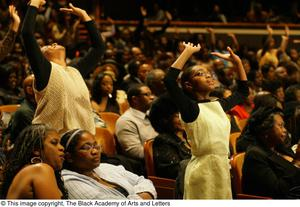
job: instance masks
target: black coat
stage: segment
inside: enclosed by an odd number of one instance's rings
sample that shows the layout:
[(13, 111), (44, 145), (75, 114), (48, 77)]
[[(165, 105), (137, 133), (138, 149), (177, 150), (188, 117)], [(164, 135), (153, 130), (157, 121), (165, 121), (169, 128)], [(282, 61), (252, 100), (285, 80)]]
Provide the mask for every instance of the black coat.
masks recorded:
[(153, 148), (153, 155), (156, 175), (160, 177), (170, 178), (172, 179), (176, 179), (180, 166), (180, 162), (183, 160), (192, 158), (191, 157), (191, 153), (190, 149), (187, 148), (184, 141), (183, 141), (174, 134), (167, 134), (163, 133), (165, 134), (160, 134), (154, 139)]
[(245, 157), (243, 168), (242, 187), (244, 193), (282, 199), (288, 197), (290, 189), (297, 186), (300, 187), (300, 169), (296, 167), (290, 162), (284, 159), (283, 157), (258, 143), (258, 144), (254, 146), (250, 146), (247, 150)]

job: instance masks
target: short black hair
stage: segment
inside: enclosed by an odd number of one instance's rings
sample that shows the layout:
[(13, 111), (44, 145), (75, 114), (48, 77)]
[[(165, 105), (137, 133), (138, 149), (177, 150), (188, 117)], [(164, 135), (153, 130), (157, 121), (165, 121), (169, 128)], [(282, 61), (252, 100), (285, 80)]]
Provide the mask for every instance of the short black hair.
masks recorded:
[(275, 70), (275, 66), (271, 64), (265, 64), (261, 66), (261, 71), (264, 77), (266, 76), (270, 69), (271, 68), (273, 67)]
[(165, 93), (156, 99), (152, 104), (150, 112), (149, 117), (151, 124), (155, 130), (159, 133), (174, 133), (174, 128), (172, 124), (172, 120), (171, 120), (174, 114), (179, 112), (179, 111), (173, 100), (171, 98), (169, 94)]
[(136, 59), (131, 59), (133, 60), (129, 61), (128, 66), (128, 73), (129, 73), (131, 77), (137, 77), (137, 75), (139, 68), (139, 67), (144, 63)]
[(141, 91), (141, 87), (147, 86), (144, 84), (134, 84), (133, 86), (128, 89), (127, 95), (127, 99), (130, 105), (131, 105), (132, 101), (132, 97), (135, 96), (136, 96), (140, 95)]
[(262, 87), (262, 89), (268, 91), (273, 94), (275, 94), (276, 90), (282, 87), (282, 88), (284, 87), (282, 82), (278, 80), (266, 80), (268, 81), (264, 81)]
[(285, 102), (297, 101), (296, 93), (299, 89), (300, 91), (300, 84), (294, 84), (296, 85), (292, 85), (288, 87), (285, 91)]
[(253, 113), (252, 113), (248, 121), (248, 125), (250, 133), (256, 136), (264, 134), (273, 127), (274, 123), (274, 115), (279, 114), (282, 116), (283, 116), (283, 112), (280, 108), (276, 107), (260, 107)]

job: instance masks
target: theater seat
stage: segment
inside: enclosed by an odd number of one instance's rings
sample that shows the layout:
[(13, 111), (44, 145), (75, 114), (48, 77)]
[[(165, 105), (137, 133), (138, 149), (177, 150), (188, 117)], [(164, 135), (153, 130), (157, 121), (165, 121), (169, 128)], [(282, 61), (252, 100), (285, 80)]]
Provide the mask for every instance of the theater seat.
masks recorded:
[(153, 156), (153, 147), (152, 149), (154, 139), (148, 139), (150, 140), (146, 140), (144, 144), (144, 155), (146, 171), (148, 176), (155, 176), (155, 170)]
[(241, 133), (242, 132), (233, 132), (235, 133), (231, 133), (230, 136), (229, 142), (230, 146), (230, 151), (232, 155), (236, 154), (237, 152), (236, 147), (237, 139), (240, 137)]
[(148, 180), (149, 178), (153, 183), (156, 189), (157, 193), (157, 198), (160, 199), (175, 199), (175, 192), (176, 182), (174, 179), (170, 179), (153, 176), (148, 176)]
[(120, 115), (112, 112), (100, 112), (99, 114), (102, 119), (104, 120), (107, 127), (107, 128), (112, 135), (116, 134), (115, 133), (115, 127), (117, 119), (121, 116)]
[(232, 156), (230, 162), (231, 166), (232, 182), (233, 190), (234, 194), (234, 198), (239, 199), (273, 199), (269, 197), (268, 197), (253, 195), (248, 194), (244, 194), (242, 191), (242, 170), (245, 156), (245, 152), (241, 153), (239, 153)]
[(20, 105), (18, 104), (13, 104), (9, 105), (4, 105), (0, 106), (0, 111), (10, 113), (14, 113), (19, 107), (20, 109)]
[(108, 129), (104, 128), (102, 128), (96, 127), (96, 133), (95, 138), (98, 144), (99, 144), (102, 146), (102, 150), (106, 155), (110, 156), (114, 156), (116, 153), (116, 146), (115, 142), (114, 137), (109, 131)]

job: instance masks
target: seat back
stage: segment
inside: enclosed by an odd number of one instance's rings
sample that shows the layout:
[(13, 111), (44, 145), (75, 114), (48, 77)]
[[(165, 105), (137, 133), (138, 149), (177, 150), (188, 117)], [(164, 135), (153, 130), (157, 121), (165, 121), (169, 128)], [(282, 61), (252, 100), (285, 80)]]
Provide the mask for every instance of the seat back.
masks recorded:
[(231, 165), (232, 182), (233, 188), (235, 194), (235, 198), (238, 199), (271, 199), (273, 198), (263, 196), (247, 194), (244, 194), (242, 191), (242, 170), (245, 157), (245, 152), (241, 153), (238, 153), (232, 156), (230, 161)]
[(154, 176), (156, 175), (155, 171), (153, 155), (153, 143), (154, 139), (148, 139), (150, 140), (146, 140), (144, 144), (144, 154), (145, 164), (147, 175), (148, 176)]
[(5, 127), (7, 127), (12, 116), (12, 114), (20, 108), (20, 105), (18, 104), (13, 104), (9, 105), (4, 105), (0, 106), (0, 118), (2, 121)]
[(248, 199), (246, 200), (253, 199), (257, 200), (260, 199), (271, 199), (273, 198), (262, 196), (253, 195), (247, 194), (237, 194), (236, 197), (238, 199)]
[(10, 105), (4, 105), (0, 106), (0, 111), (4, 112), (11, 113), (15, 112), (19, 107), (20, 109), (20, 105), (18, 104), (12, 104)]
[(242, 170), (245, 156), (245, 152), (241, 153), (239, 153), (232, 156), (230, 162), (231, 166), (232, 178), (232, 182), (234, 190), (235, 193), (238, 194), (242, 193), (242, 182), (241, 184), (242, 178)]
[(175, 194), (176, 180), (172, 179), (163, 178), (154, 176), (148, 176), (148, 180), (149, 178), (153, 183), (156, 189), (157, 194), (157, 198), (160, 199), (175, 199)]
[(236, 154), (237, 152), (236, 147), (237, 139), (240, 137), (241, 133), (242, 132), (233, 132), (235, 133), (231, 133), (230, 136), (229, 142), (230, 146), (230, 151), (232, 155)]
[(99, 144), (102, 146), (102, 150), (106, 155), (110, 156), (114, 156), (116, 153), (116, 146), (115, 142), (114, 137), (110, 132), (108, 129), (104, 128), (96, 127), (96, 133), (95, 138), (98, 144)]
[(112, 112), (100, 112), (100, 117), (104, 120), (107, 127), (107, 128), (112, 135), (116, 134), (115, 133), (115, 127), (117, 119), (121, 116), (120, 115)]

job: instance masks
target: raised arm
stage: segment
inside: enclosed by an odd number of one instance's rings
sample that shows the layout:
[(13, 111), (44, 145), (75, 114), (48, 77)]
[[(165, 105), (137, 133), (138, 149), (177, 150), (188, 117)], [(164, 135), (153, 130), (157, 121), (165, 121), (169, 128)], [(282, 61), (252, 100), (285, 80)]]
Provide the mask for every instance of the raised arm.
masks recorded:
[(12, 18), (12, 22), (9, 30), (2, 41), (0, 43), (0, 61), (4, 59), (5, 57), (12, 49), (13, 48), (16, 37), (19, 27), (20, 23), (20, 19), (18, 15), (18, 13), (15, 7), (16, 6), (10, 5), (9, 8), (10, 17)]
[(196, 45), (194, 45), (191, 43), (186, 43), (184, 42), (185, 49), (183, 51), (177, 59), (172, 65), (172, 66), (170, 67), (175, 68), (179, 70), (182, 70), (184, 66), (187, 61), (193, 54), (194, 53), (200, 51), (201, 47), (200, 44)]
[(238, 49), (240, 48), (239, 45), (239, 43), (237, 39), (235, 34), (233, 33), (228, 33), (228, 37), (230, 37), (232, 41), (232, 45), (233, 49), (235, 52), (240, 50)]
[(71, 8), (61, 8), (60, 11), (73, 14), (79, 17), (84, 23), (88, 31), (91, 41), (91, 47), (89, 51), (77, 64), (73, 65), (75, 67), (79, 70), (82, 76), (84, 77), (90, 73), (95, 67), (96, 65), (101, 59), (104, 53), (105, 49), (105, 45), (103, 40), (95, 24), (95, 23), (87, 13), (86, 11), (77, 7), (74, 7), (70, 2), (69, 7)]
[(230, 61), (234, 64), (236, 71), (238, 75), (238, 87), (235, 93), (227, 98), (225, 99), (221, 99), (220, 102), (224, 111), (228, 111), (236, 105), (242, 103), (248, 95), (249, 91), (247, 83), (247, 76), (245, 71), (241, 60), (238, 55), (235, 54), (230, 47), (227, 47), (229, 54), (224, 54), (217, 52), (212, 52), (211, 54), (228, 61)]
[(37, 12), (38, 12), (38, 8), (46, 3), (46, 1), (44, 0), (31, 0), (28, 7), (23, 24), (21, 32), (21, 34), (27, 57), (29, 60), (30, 65), (36, 79), (36, 87), (39, 91), (43, 89), (47, 86), (51, 71), (51, 65), (49, 61), (44, 57), (42, 53), (39, 45), (36, 40), (34, 36), (35, 25)]
[(101, 35), (104, 40), (104, 41), (108, 38), (114, 36), (116, 33), (116, 27), (113, 19), (109, 17), (107, 19), (110, 24), (111, 24), (111, 28), (110, 31), (101, 32)]
[(228, 61), (230, 61), (235, 65), (236, 71), (238, 75), (239, 80), (246, 81), (247, 81), (247, 76), (245, 71), (241, 60), (238, 55), (236, 55), (230, 47), (227, 47), (229, 54), (224, 54), (217, 52), (212, 52), (211, 54)]
[(213, 28), (207, 28), (207, 32), (209, 33), (210, 39), (211, 49), (214, 50), (216, 49), (216, 37), (215, 32)]
[(285, 26), (285, 34), (281, 36), (282, 40), (281, 39), (281, 44), (279, 48), (279, 50), (282, 50), (280, 51), (285, 52), (287, 48), (289, 40), (289, 36), (290, 32), (289, 33), (289, 28), (286, 24)]
[(184, 43), (185, 48), (178, 58), (177, 59), (172, 65), (166, 76), (165, 81), (165, 85), (172, 98), (175, 102), (177, 106), (178, 107), (183, 120), (186, 122), (193, 122), (197, 117), (199, 113), (199, 108), (196, 102), (191, 99), (186, 95), (184, 93), (182, 89), (178, 87), (177, 79), (181, 70), (182, 70), (184, 66), (187, 61), (192, 55), (193, 53), (198, 52), (201, 48), (199, 43), (196, 47), (191, 43)]

